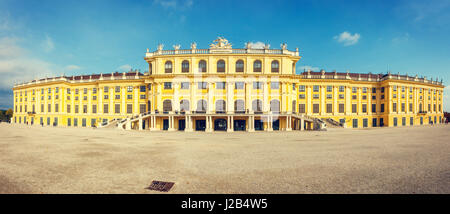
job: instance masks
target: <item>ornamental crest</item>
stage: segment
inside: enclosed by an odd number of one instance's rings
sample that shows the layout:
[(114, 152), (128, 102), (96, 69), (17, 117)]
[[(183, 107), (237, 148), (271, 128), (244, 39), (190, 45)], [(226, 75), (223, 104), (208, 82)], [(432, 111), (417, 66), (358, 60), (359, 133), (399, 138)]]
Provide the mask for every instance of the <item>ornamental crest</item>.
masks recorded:
[(230, 43), (229, 44), (228, 40), (222, 37), (218, 37), (217, 39), (213, 41), (215, 43), (210, 44), (210, 48), (213, 49), (231, 49), (232, 47)]

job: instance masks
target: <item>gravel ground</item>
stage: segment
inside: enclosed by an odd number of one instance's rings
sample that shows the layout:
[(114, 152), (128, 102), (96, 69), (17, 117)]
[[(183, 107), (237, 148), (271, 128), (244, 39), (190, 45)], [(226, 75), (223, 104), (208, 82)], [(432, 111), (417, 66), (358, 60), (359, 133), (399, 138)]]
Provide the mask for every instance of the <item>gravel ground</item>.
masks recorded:
[(201, 133), (131, 131), (111, 129), (35, 127), (18, 124), (10, 124), (0, 123), (0, 193), (161, 193), (145, 189), (154, 180), (170, 181), (176, 183), (169, 193), (409, 193), (450, 193), (450, 126), (443, 125), (418, 127), (374, 128), (357, 130), (343, 129), (333, 129), (326, 132), (269, 132)]

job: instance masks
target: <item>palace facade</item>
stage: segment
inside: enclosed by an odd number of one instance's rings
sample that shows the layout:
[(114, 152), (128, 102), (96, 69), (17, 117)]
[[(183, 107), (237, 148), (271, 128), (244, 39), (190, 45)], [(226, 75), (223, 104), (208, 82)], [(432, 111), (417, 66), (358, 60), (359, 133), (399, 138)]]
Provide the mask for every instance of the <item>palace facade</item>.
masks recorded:
[(141, 73), (136, 70), (128, 72), (46, 78), (15, 85), (13, 89), (14, 95), (14, 111), (13, 122), (49, 126), (99, 127), (116, 126), (122, 129), (154, 130), (215, 131), (301, 130), (323, 128), (325, 124), (353, 128), (409, 126), (441, 123), (443, 119), (443, 81), (438, 82), (421, 77), (396, 74), (369, 74), (305, 71), (296, 75), (296, 64), (300, 58), (298, 49), (290, 51), (284, 43), (280, 49), (272, 49), (267, 45), (261, 49), (254, 49), (248, 44), (244, 49), (234, 49), (225, 38), (219, 38), (207, 49), (197, 49), (194, 42), (190, 49), (182, 50), (179, 45), (174, 46), (174, 50), (164, 50), (160, 44), (155, 52), (146, 52), (144, 59), (148, 62), (149, 72)]

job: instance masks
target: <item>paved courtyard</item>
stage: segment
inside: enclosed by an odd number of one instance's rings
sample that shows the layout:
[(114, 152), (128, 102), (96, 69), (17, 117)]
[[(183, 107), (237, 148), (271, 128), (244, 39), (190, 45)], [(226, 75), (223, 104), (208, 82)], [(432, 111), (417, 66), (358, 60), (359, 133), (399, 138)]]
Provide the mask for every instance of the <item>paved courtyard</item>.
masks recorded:
[(17, 124), (0, 123), (0, 193), (160, 193), (145, 189), (154, 180), (176, 182), (170, 193), (446, 193), (450, 193), (450, 126), (444, 125), (416, 127), (376, 128), (356, 130), (344, 129), (334, 129), (324, 132), (315, 131), (303, 132), (259, 132), (251, 133), (243, 132), (227, 133), (223, 132), (207, 133), (124, 131), (112, 129), (33, 127)]

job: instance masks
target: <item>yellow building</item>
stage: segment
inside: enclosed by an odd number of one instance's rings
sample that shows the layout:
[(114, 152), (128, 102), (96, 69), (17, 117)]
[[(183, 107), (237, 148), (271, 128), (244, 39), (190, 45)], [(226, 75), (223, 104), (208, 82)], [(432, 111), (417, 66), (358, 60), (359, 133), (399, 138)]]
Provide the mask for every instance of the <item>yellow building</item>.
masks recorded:
[(233, 49), (226, 39), (219, 38), (207, 49), (197, 49), (194, 42), (189, 50), (181, 50), (178, 44), (174, 50), (164, 50), (160, 44), (155, 52), (148, 51), (144, 58), (149, 64), (149, 72), (143, 74), (136, 71), (117, 73), (48, 78), (15, 85), (13, 89), (14, 93), (14, 111), (13, 122), (50, 126), (73, 126), (77, 127), (106, 126), (117, 126), (123, 129), (130, 129), (202, 131), (219, 131), (298, 130), (323, 128), (325, 124), (352, 128), (408, 126), (440, 123), (443, 119), (443, 83), (437, 81), (397, 74), (365, 74), (307, 71), (296, 75), (296, 63), (300, 58), (298, 50), (290, 51), (284, 43), (280, 49), (270, 49), (268, 44), (262, 49), (253, 49), (249, 44), (243, 49)]

